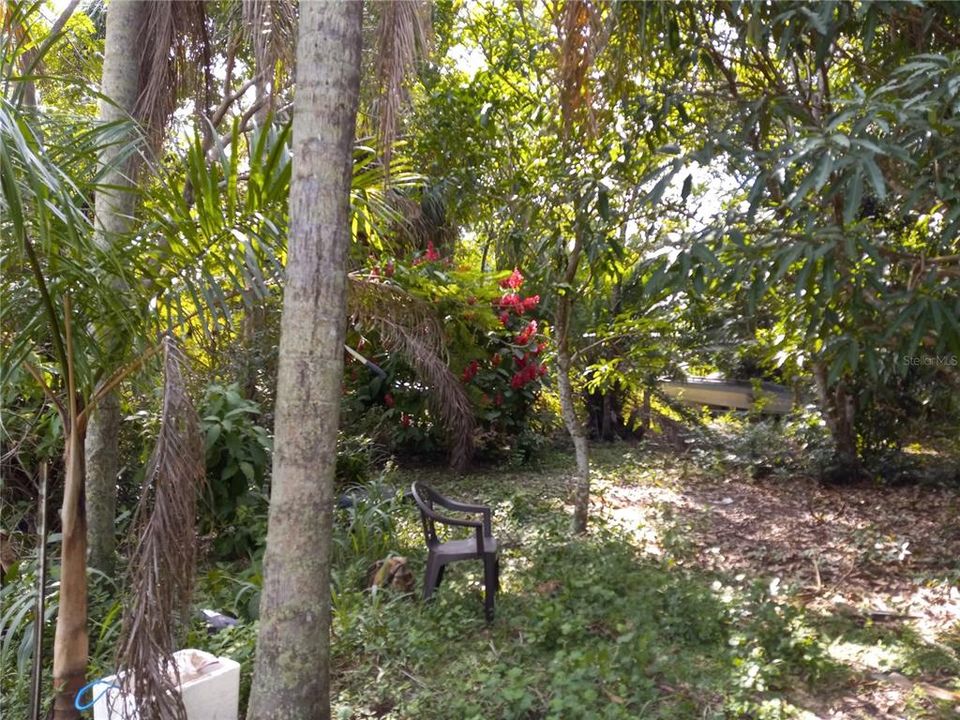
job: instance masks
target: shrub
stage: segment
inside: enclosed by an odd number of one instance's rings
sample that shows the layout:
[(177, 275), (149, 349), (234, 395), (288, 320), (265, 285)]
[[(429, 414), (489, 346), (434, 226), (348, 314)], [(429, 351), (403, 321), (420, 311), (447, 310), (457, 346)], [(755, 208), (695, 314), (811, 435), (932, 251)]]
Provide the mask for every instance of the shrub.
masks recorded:
[(213, 546), (220, 557), (240, 557), (253, 551), (265, 539), (266, 496), (265, 481), (270, 463), (272, 444), (270, 433), (254, 421), (260, 413), (259, 404), (241, 397), (237, 384), (225, 386), (213, 384), (206, 389), (200, 411), (205, 438), (206, 484), (201, 514), (201, 531), (217, 534)]
[[(540, 296), (521, 293), (524, 277), (516, 268), (511, 274), (482, 272), (466, 266), (456, 267), (430, 245), (425, 253), (410, 259), (382, 258), (373, 260), (367, 271), (370, 281), (396, 284), (408, 294), (433, 306), (443, 321), (450, 371), (462, 381), (473, 408), (476, 422), (475, 446), (482, 455), (497, 458), (527, 458), (538, 445), (537, 437), (529, 432), (533, 409), (549, 369), (545, 361), (547, 328), (537, 313)], [(362, 349), (370, 338), (374, 348), (367, 350), (387, 374), (370, 378), (357, 367), (347, 368), (348, 397), (345, 406), (345, 426), (375, 437), (391, 450), (421, 454), (443, 447), (443, 429), (431, 413), (422, 382), (404, 358), (378, 351), (375, 331), (357, 325), (350, 340)]]

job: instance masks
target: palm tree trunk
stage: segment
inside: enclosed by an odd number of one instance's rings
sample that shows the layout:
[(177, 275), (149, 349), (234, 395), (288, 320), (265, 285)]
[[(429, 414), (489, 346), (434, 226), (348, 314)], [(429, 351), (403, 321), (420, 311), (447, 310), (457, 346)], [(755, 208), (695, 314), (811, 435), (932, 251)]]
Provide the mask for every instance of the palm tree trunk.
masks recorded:
[[(86, 497), (89, 520), (88, 528), (91, 566), (108, 574), (112, 573), (115, 545), (116, 486), (119, 464), (120, 403), (115, 393), (102, 400), (91, 418), (86, 440)], [(145, 4), (139, 0), (116, 0), (108, 6), (102, 82), (102, 91), (113, 102), (101, 101), (101, 121), (111, 122), (128, 118), (133, 112), (139, 93), (139, 56)], [(116, 166), (118, 146), (114, 145), (105, 149), (101, 157), (101, 165), (109, 168), (102, 182), (111, 189), (96, 192), (94, 222), (97, 242), (108, 248), (113, 238), (128, 231), (134, 210), (134, 194), (123, 190), (133, 185), (134, 166), (130, 163)]]
[(89, 556), (89, 565), (110, 576), (114, 568), (116, 500), (116, 481), (119, 469), (119, 453), (118, 440), (121, 418), (121, 412), (118, 394), (113, 392), (104, 397), (92, 414), (85, 441), (85, 457), (86, 463), (85, 486)]
[(54, 642), (53, 679), (55, 696), (53, 716), (54, 720), (76, 720), (80, 716), (74, 705), (75, 696), (85, 683), (85, 675), (88, 658), (86, 553), (87, 547), (85, 509), (82, 501), (84, 470), (84, 427), (73, 417), (66, 440), (65, 461), (66, 472), (64, 498), (61, 514), (62, 535), (59, 603)]
[(345, 324), (346, 254), (349, 242), (349, 192), (360, 74), (361, 3), (304, 2), (300, 5), (296, 98), (293, 116), (294, 174), (290, 194), (289, 252), (282, 318), (275, 423), (275, 446), (257, 655), (248, 719), (288, 718), (329, 719), (330, 554), (333, 504), (333, 481), (341, 389)]

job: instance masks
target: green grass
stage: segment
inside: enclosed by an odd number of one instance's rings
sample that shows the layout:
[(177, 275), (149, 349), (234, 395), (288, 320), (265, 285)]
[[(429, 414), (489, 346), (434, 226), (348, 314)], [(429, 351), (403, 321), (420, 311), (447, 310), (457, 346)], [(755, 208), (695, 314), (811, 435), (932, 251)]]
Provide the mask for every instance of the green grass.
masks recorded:
[[(729, 578), (686, 568), (686, 546), (681, 542), (667, 543), (668, 550), (658, 557), (643, 556), (632, 533), (595, 518), (588, 537), (573, 539), (569, 532), (569, 514), (562, 505), (563, 484), (555, 458), (541, 472), (484, 474), (452, 479), (438, 473), (426, 479), (451, 495), (488, 501), (495, 507), (495, 531), (506, 543), (496, 621), (489, 628), (482, 620), (480, 563), (460, 563), (449, 569), (436, 602), (427, 606), (408, 598), (371, 599), (359, 586), (339, 588), (335, 619), (335, 718), (594, 718), (791, 717), (785, 693), (794, 687), (835, 686), (844, 676), (844, 668), (832, 661), (811, 621), (782, 597), (770, 597), (766, 583), (732, 583)], [(398, 505), (399, 519), (394, 522), (394, 550), (411, 558), (417, 572), (423, 568), (424, 554), (413, 508)], [(637, 481), (638, 467), (622, 456), (598, 457), (599, 483)]]
[[(652, 501), (642, 509), (649, 526), (638, 529), (599, 510), (586, 537), (572, 538), (565, 482), (573, 460), (553, 454), (532, 469), (453, 476), (440, 470), (397, 473), (388, 480), (399, 487), (423, 478), (448, 495), (490, 503), (495, 509), (494, 528), (504, 544), (502, 582), (494, 624), (483, 623), (480, 562), (452, 565), (435, 602), (425, 606), (417, 599), (363, 591), (364, 568), (380, 553), (394, 552), (408, 556), (419, 579), (426, 556), (414, 507), (394, 502), (387, 522), (369, 508), (355, 511), (351, 531), (341, 522), (338, 568), (334, 624), (334, 716), (340, 718), (494, 719), (575, 718), (816, 718), (835, 699), (855, 696), (868, 678), (863, 655), (890, 658), (882, 669), (956, 689), (958, 644), (948, 640), (928, 643), (902, 624), (863, 627), (849, 618), (808, 611), (793, 588), (770, 584), (774, 578), (705, 570), (697, 564), (693, 532), (701, 518)], [(682, 491), (683, 478), (698, 471), (668, 455), (614, 446), (594, 452), (594, 488), (601, 501), (615, 486)], [(954, 717), (951, 705), (906, 691), (903, 716), (917, 719)], [(655, 534), (659, 553), (648, 553), (644, 538)]]
[[(740, 571), (706, 570), (698, 563), (697, 534), (705, 521), (701, 510), (682, 510), (665, 500), (644, 499), (641, 514), (614, 517), (610, 500), (628, 489), (647, 492), (647, 499), (683, 492), (701, 470), (668, 454), (621, 446), (594, 449), (596, 511), (587, 537), (570, 536), (570, 509), (564, 505), (572, 458), (553, 453), (531, 468), (456, 476), (441, 470), (394, 472), (370, 486), (371, 501), (337, 514), (334, 555), (333, 690), (334, 718), (389, 718), (393, 720), (656, 718), (662, 719), (823, 717), (832, 702), (876, 686), (869, 673), (895, 673), (951, 690), (960, 689), (960, 627), (930, 642), (905, 623), (864, 623), (863, 618), (809, 609), (794, 588), (775, 584), (775, 573), (747, 577)], [(435, 603), (385, 592), (373, 595), (364, 588), (370, 564), (393, 553), (407, 556), (420, 583), (426, 555), (417, 512), (397, 494), (414, 478), (426, 480), (450, 496), (489, 503), (495, 510), (494, 528), (502, 543), (502, 587), (493, 624), (483, 622), (481, 565), (467, 562), (449, 567)], [(255, 563), (209, 566), (200, 571), (195, 603), (238, 614), (242, 625), (211, 637), (196, 623), (186, 644), (232, 657), (242, 664), (242, 697), (250, 691), (261, 568)], [(110, 670), (110, 640), (117, 631), (116, 598), (105, 594), (91, 606), (96, 651), (91, 677)], [(5, 711), (25, 707), (27, 685), (15, 659), (26, 627), (9, 627), (1, 676)], [(907, 688), (897, 713), (912, 720), (951, 719), (956, 701), (936, 701)], [(30, 584), (27, 574), (2, 592), (6, 612)]]

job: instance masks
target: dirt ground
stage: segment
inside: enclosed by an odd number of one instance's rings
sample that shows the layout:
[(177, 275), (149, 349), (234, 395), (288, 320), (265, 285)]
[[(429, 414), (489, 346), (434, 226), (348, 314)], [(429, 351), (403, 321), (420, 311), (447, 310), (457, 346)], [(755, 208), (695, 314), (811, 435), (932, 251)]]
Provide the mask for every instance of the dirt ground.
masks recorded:
[[(691, 475), (683, 477), (664, 471), (646, 473), (640, 483), (611, 482), (599, 488), (596, 503), (614, 520), (633, 531), (647, 553), (660, 555), (678, 538), (689, 545), (679, 556), (706, 569), (749, 579), (763, 578), (771, 583), (771, 592), (781, 592), (819, 618), (832, 633), (831, 656), (851, 668), (850, 680), (829, 697), (810, 697), (799, 690), (793, 704), (807, 710), (809, 719), (960, 717), (960, 680), (955, 674), (960, 635), (960, 491), (927, 486), (826, 488), (813, 481), (750, 481)], [(903, 647), (940, 651), (947, 664), (931, 660), (904, 668)], [(674, 527), (676, 532), (664, 534), (664, 527)]]

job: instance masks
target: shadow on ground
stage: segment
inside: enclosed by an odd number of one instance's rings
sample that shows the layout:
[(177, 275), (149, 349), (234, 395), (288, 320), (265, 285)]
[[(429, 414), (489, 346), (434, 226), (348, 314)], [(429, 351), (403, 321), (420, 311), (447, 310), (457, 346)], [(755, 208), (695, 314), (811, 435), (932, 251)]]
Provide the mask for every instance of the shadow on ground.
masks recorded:
[[(570, 539), (568, 510), (563, 506), (563, 475), (551, 468), (541, 473), (497, 474), (451, 479), (440, 474), (428, 479), (443, 491), (459, 498), (489, 502), (496, 508), (495, 527), (504, 541), (502, 588), (494, 624), (483, 624), (480, 563), (463, 563), (450, 568), (436, 602), (426, 606), (414, 599), (364, 593), (357, 577), (337, 592), (335, 623), (337, 668), (334, 691), (338, 718), (767, 718), (816, 716), (861, 680), (862, 670), (831, 652), (832, 635), (821, 614), (804, 606), (776, 577), (699, 564), (696, 531), (703, 518), (682, 508), (659, 514), (641, 534), (623, 524), (606, 498), (612, 487), (627, 486), (616, 477), (599, 482), (596, 520), (587, 538)], [(416, 572), (421, 572), (424, 556), (413, 509), (405, 505), (391, 529), (393, 549), (409, 556)], [(620, 461), (616, 473), (631, 473)], [(650, 476), (639, 485), (658, 482)]]

